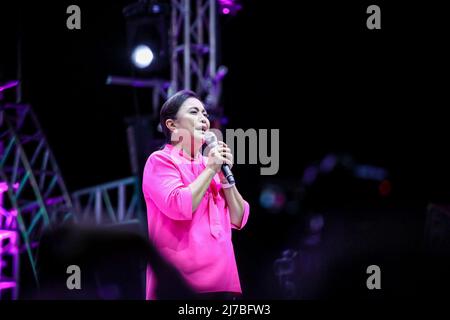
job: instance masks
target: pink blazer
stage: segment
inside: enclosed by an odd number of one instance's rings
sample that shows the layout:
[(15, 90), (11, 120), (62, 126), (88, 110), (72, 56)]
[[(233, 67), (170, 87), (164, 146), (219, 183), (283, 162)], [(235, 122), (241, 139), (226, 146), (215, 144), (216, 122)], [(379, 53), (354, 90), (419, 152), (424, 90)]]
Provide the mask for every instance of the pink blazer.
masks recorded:
[[(230, 216), (218, 175), (215, 176), (197, 209), (192, 213), (192, 194), (188, 187), (206, 167), (207, 158), (199, 154), (193, 159), (180, 149), (168, 144), (162, 149), (151, 154), (146, 163), (143, 176), (143, 192), (147, 209), (148, 226), (149, 238), (162, 255), (166, 259), (175, 266), (190, 286), (197, 292), (242, 292), (231, 238), (233, 229), (242, 229), (247, 222), (249, 214), (249, 204), (244, 200), (244, 216), (240, 226), (233, 225), (230, 220)], [(154, 292), (156, 284), (156, 279), (153, 274), (151, 268), (147, 268), (146, 299), (156, 299)]]

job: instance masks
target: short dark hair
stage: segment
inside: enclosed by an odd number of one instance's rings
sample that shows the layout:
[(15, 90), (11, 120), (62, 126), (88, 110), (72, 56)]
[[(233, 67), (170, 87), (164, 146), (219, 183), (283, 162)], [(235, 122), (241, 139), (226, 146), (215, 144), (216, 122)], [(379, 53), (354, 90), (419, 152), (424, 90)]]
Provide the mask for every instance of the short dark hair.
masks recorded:
[(189, 98), (195, 98), (200, 100), (198, 96), (192, 91), (188, 90), (179, 91), (173, 95), (165, 102), (161, 108), (160, 113), (160, 123), (162, 131), (166, 139), (166, 142), (169, 143), (171, 142), (171, 133), (165, 124), (167, 119), (176, 119), (176, 115), (178, 112), (182, 104)]

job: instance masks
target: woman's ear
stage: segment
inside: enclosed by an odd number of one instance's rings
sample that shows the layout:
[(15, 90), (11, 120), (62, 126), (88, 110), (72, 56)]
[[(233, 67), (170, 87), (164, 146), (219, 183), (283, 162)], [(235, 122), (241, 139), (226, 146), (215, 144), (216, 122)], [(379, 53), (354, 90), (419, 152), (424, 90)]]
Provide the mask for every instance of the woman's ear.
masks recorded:
[(168, 129), (170, 130), (171, 134), (171, 139), (170, 137), (171, 142), (173, 142), (178, 143), (182, 141), (183, 137), (180, 136), (180, 133), (178, 129), (174, 120), (172, 119), (167, 119), (165, 123)]
[(167, 119), (165, 122), (166, 127), (173, 133), (177, 131), (177, 128), (175, 123), (173, 119)]

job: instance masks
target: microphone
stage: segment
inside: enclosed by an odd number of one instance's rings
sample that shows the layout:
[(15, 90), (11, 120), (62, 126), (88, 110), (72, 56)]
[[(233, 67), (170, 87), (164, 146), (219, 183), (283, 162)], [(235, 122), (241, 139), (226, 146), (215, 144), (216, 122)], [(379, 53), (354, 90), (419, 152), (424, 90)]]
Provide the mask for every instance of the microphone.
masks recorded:
[[(218, 144), (216, 135), (213, 132), (209, 131), (205, 133), (205, 141), (208, 147), (213, 148), (217, 146)], [(235, 185), (235, 180), (230, 168), (228, 164), (222, 164), (222, 165), (221, 169), (229, 184), (233, 185), (234, 183)]]

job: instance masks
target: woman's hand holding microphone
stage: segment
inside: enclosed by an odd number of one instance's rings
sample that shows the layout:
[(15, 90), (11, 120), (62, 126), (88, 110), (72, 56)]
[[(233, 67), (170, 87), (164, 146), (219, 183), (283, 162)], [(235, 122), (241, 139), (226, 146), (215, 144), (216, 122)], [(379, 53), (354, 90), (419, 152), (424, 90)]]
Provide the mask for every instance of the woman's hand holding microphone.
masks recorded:
[(218, 145), (214, 147), (209, 151), (208, 156), (207, 168), (211, 168), (214, 172), (218, 173), (222, 184), (227, 184), (228, 182), (221, 170), (222, 164), (227, 164), (231, 169), (233, 165), (233, 156), (229, 147), (222, 141), (217, 141)]

